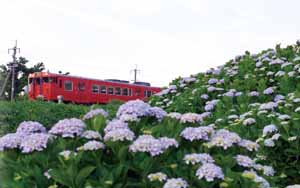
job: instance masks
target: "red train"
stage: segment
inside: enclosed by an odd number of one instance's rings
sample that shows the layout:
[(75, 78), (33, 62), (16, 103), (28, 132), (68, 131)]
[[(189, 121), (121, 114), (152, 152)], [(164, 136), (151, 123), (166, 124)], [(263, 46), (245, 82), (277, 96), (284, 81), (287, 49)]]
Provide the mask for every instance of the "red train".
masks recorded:
[(111, 79), (107, 80), (102, 80), (92, 79), (67, 75), (57, 74), (46, 72), (37, 72), (29, 75), (28, 81), (29, 89), (29, 98), (33, 100), (39, 97), (45, 98), (43, 100), (56, 101), (61, 100), (67, 102), (77, 103), (84, 104), (92, 104), (94, 103), (105, 104), (113, 100), (127, 101), (136, 99), (147, 100), (147, 98), (156, 93), (162, 90), (158, 87), (151, 87), (149, 83), (144, 82), (140, 82), (130, 83), (128, 81)]

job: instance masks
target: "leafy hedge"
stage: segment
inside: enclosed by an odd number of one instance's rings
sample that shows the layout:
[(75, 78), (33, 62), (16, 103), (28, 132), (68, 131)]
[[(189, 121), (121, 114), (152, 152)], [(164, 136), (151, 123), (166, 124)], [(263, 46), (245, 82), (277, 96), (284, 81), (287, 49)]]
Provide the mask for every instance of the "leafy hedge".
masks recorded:
[(24, 100), (19, 100), (15, 102), (0, 101), (0, 135), (9, 132), (15, 131), (17, 127), (21, 122), (26, 121), (37, 121), (41, 123), (46, 127), (49, 128), (58, 121), (64, 118), (69, 118), (76, 117), (78, 118), (86, 113), (91, 108), (96, 108), (100, 106), (105, 109), (110, 113), (110, 118), (112, 118), (121, 102), (117, 101), (113, 101), (106, 105), (95, 105), (91, 106), (68, 104), (60, 104), (51, 102), (39, 101), (30, 101), (26, 99), (22, 99)]

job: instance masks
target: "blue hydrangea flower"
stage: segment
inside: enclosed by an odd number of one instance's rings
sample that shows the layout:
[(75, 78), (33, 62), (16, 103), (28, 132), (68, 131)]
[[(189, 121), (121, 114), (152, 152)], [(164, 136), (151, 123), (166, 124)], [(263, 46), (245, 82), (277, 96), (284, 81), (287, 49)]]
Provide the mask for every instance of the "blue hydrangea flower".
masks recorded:
[(227, 130), (223, 129), (221, 129), (216, 132), (216, 133), (212, 135), (210, 142), (208, 144), (212, 146), (222, 147), (222, 148), (226, 150), (227, 148), (231, 147), (235, 144), (238, 144), (241, 140), (241, 139), (237, 133), (231, 132)]
[(271, 133), (277, 132), (277, 128), (274, 124), (270, 124), (270, 125), (265, 126), (263, 130), (263, 137), (264, 137)]
[(91, 139), (94, 140), (101, 140), (102, 138), (102, 137), (99, 132), (94, 131), (90, 130), (86, 130), (88, 131), (84, 131), (81, 135), (81, 137), (91, 140)]
[(105, 147), (105, 145), (101, 142), (93, 140), (91, 141), (90, 141), (86, 143), (82, 146), (76, 149), (79, 151), (93, 151), (101, 149), (104, 149)]

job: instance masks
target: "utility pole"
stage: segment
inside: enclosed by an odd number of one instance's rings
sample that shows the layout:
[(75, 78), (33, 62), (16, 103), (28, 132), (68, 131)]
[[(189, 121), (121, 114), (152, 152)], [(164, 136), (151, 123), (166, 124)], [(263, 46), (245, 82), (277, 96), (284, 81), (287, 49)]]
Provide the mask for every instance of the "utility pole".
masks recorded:
[(140, 73), (140, 70), (137, 69), (137, 64), (135, 68), (136, 69), (131, 70), (131, 72), (134, 72), (134, 80), (132, 81), (137, 82), (137, 74)]
[(17, 39), (15, 42), (15, 46), (12, 48), (8, 49), (8, 53), (10, 53), (10, 51), (13, 51), (12, 55), (13, 61), (12, 63), (9, 63), (8, 67), (12, 70), (10, 71), (12, 75), (11, 92), (11, 101), (15, 100), (14, 99), (15, 87), (15, 69), (18, 65), (17, 66), (17, 61), (16, 56), (17, 52), (20, 53), (20, 48), (17, 47)]

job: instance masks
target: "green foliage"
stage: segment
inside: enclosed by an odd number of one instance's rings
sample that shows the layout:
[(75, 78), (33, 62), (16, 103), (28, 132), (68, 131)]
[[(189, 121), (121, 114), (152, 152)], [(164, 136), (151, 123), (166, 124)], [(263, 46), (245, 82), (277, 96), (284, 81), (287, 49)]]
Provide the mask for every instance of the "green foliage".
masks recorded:
[(96, 105), (90, 106), (82, 105), (64, 104), (60, 104), (52, 102), (39, 101), (39, 100), (34, 101), (30, 101), (25, 99), (14, 102), (0, 101), (0, 136), (6, 133), (15, 131), (18, 125), (23, 121), (37, 121), (41, 123), (46, 127), (49, 128), (60, 120), (65, 118), (80, 117), (84, 115), (88, 110), (96, 108), (102, 108), (109, 112), (109, 119), (113, 118), (121, 102), (117, 101), (113, 101), (106, 105)]

